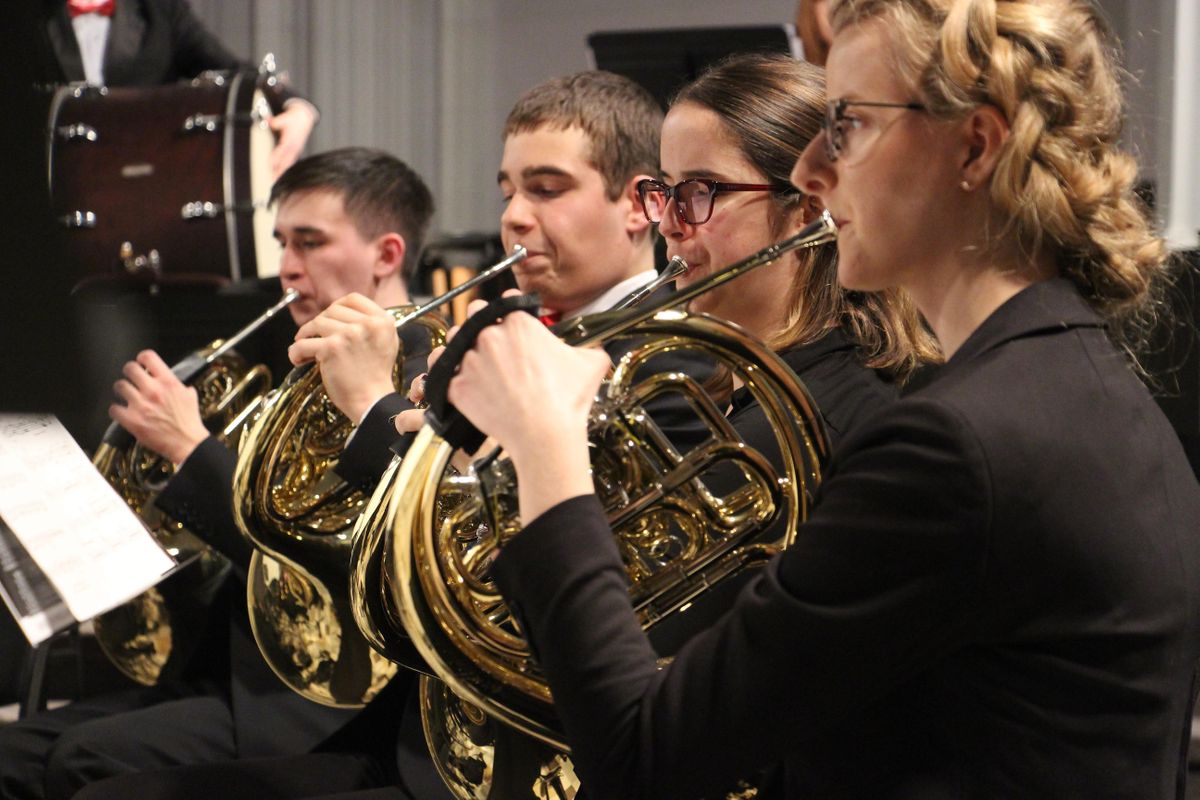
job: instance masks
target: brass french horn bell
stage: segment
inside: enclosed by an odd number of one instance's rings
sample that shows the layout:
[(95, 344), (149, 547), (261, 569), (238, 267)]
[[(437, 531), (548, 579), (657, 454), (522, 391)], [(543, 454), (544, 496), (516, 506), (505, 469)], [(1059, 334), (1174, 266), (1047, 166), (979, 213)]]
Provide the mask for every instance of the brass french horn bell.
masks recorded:
[[(161, 546), (179, 564), (188, 564), (134, 599), (94, 619), (95, 636), (103, 652), (122, 674), (143, 685), (153, 685), (181, 670), (198, 642), (212, 596), (229, 563), (183, 526), (155, 507), (154, 500), (175, 472), (172, 464), (141, 445), (126, 431), (114, 422), (107, 430), (92, 460), (96, 467), (144, 523)], [(233, 349), (300, 296), (290, 288), (280, 300), (225, 341), (216, 341), (171, 367), (179, 380), (197, 389), (201, 416), (208, 428), (228, 447), (236, 447), (240, 434), (272, 386), (271, 371), (263, 365), (250, 365)]]
[[(269, 398), (242, 442), (234, 477), (235, 520), (256, 548), (249, 571), (247, 599), (253, 633), (265, 659), (284, 683), (313, 702), (339, 707), (358, 707), (370, 701), (389, 681), (397, 666), (377, 654), (358, 632), (347, 598), (353, 526), (369, 499), (364, 492), (340, 479), (333, 471), (354, 425), (328, 399), (318, 369), (311, 365), (295, 369)], [(389, 309), (398, 328), (412, 323), (427, 328), (433, 347), (442, 345), (448, 326), (431, 311), (505, 271), (527, 256), (520, 247), (512, 255), (450, 291), (421, 306)], [(402, 375), (403, 351), (398, 355), (392, 381), (400, 392), (413, 377)]]

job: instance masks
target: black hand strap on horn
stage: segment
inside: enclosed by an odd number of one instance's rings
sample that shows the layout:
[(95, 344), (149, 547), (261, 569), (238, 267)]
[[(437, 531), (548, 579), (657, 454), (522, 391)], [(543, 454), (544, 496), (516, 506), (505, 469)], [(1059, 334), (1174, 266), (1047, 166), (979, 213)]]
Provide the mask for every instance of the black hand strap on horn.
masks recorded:
[(463, 324), (430, 370), (425, 386), (425, 398), (428, 403), (425, 419), (435, 432), (454, 447), (470, 453), (476, 451), (483, 443), (486, 437), (459, 412), (447, 399), (448, 384), (457, 372), (464, 354), (473, 347), (478, 336), (483, 329), (500, 321), (510, 313), (521, 310), (535, 315), (540, 306), (538, 295), (520, 295), (498, 299), (473, 315)]

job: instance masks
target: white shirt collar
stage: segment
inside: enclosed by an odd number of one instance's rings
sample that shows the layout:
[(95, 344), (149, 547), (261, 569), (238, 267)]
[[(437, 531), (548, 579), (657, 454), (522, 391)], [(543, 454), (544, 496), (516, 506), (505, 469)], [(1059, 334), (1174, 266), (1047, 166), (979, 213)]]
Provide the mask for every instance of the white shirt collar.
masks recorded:
[(630, 277), (611, 287), (595, 299), (581, 307), (562, 314), (562, 319), (567, 319), (608, 310), (627, 295), (640, 288), (656, 278), (658, 273), (652, 268)]

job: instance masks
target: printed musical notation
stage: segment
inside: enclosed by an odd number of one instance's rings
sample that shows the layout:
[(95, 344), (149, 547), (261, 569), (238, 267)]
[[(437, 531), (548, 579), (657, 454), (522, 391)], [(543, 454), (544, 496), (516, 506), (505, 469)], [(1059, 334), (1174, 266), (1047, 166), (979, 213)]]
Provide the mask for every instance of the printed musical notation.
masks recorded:
[(106, 482), (60, 423), (50, 415), (0, 415), (0, 593), (33, 644), (76, 621), (88, 620), (116, 606), (152, 586), (175, 565), (113, 489)]

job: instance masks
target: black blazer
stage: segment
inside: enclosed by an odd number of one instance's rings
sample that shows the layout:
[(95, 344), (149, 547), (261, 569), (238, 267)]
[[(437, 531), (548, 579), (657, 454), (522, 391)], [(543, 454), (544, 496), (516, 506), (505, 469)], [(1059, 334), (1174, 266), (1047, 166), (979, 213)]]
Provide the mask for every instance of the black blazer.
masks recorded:
[[(205, 70), (255, 69), (257, 65), (235, 57), (195, 16), (187, 0), (120, 0), (115, 6), (104, 56), (104, 77), (108, 86), (156, 86), (194, 77)], [(64, 0), (43, 0), (44, 33), (59, 73), (48, 77), (50, 82), (84, 81), (85, 77), (79, 48)], [(298, 94), (280, 86), (271, 99), (277, 110), (280, 103)]]
[(1018, 293), (981, 325), (927, 387), (886, 408), (845, 439), (797, 543), (765, 568), (720, 623), (693, 638), (669, 667), (661, 672), (628, 604), (624, 568), (594, 497), (574, 498), (545, 513), (505, 548), (492, 571), (539, 652), (590, 797), (703, 797), (782, 759), (788, 797), (1181, 798), (1200, 630), (1200, 490), (1169, 423), (1104, 334), (1101, 322), (1067, 281), (1053, 279)]

